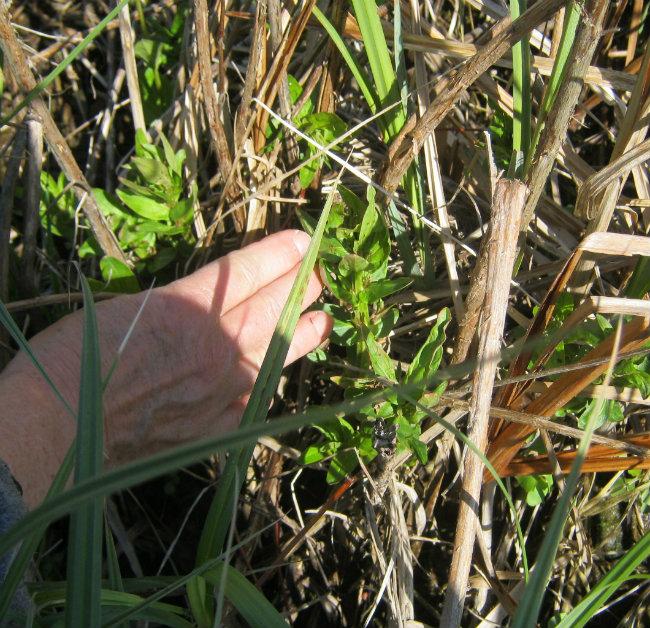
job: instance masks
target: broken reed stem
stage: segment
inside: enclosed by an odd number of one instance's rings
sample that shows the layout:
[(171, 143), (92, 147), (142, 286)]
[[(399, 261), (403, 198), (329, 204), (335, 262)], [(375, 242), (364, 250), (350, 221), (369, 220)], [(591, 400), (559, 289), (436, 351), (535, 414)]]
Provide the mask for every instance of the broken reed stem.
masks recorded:
[(559, 150), (566, 137), (568, 127), (583, 87), (585, 75), (601, 36), (603, 22), (608, 4), (607, 0), (587, 0), (582, 8), (582, 17), (577, 28), (574, 42), (554, 107), (547, 118), (530, 165), (527, 169), (526, 183), (531, 190), (527, 200), (521, 225), (521, 233), (525, 233), (532, 218), (538, 202), (545, 188), (548, 177), (552, 169)]
[[(91, 188), (76, 161), (69, 147), (57, 126), (48, 108), (41, 97), (35, 97), (31, 104), (33, 113), (42, 121), (44, 137), (56, 160), (69, 182), (73, 184), (72, 188), (82, 207), (85, 215), (101, 249), (105, 254), (113, 257), (130, 266), (130, 264), (122, 251), (116, 238), (100, 210)], [(37, 85), (12, 26), (5, 4), (0, 1), (0, 47), (16, 81), (26, 93), (35, 89)]]
[[(487, 270), (486, 283), (490, 288), (486, 293), (479, 324), (479, 343), (477, 361), (478, 366), (473, 378), (473, 389), (468, 426), (468, 437), (480, 451), (485, 451), (487, 443), (487, 433), (493, 389), (501, 343), (510, 288), (510, 282), (514, 265), (521, 214), (526, 199), (527, 189), (522, 182), (500, 178), (496, 183), (492, 211), (492, 218), (487, 239)], [(483, 462), (466, 447), (463, 480), (450, 577), (441, 619), (441, 625), (451, 627), (460, 626), (462, 617), (474, 545), (483, 472)]]
[(134, 36), (130, 16), (130, 9), (127, 3), (120, 12), (119, 17), (119, 27), (120, 37), (123, 55), (124, 68), (126, 75), (127, 85), (130, 101), (130, 105), (135, 131), (140, 130), (146, 133), (147, 129), (139, 83), (134, 47)]

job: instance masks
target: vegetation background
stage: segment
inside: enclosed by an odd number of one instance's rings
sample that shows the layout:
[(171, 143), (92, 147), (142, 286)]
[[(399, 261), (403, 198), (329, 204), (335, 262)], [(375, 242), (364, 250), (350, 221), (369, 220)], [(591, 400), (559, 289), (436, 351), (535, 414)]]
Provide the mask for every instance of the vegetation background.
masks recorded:
[[(5, 364), (30, 336), (84, 303), (86, 338), (77, 439), (45, 503), (0, 539), (0, 555), (21, 545), (0, 594), (0, 618), (25, 574), (35, 607), (31, 625), (101, 626), (147, 620), (153, 625), (353, 626), (648, 625), (650, 620), (647, 566), (650, 497), (648, 415), (650, 384), (649, 332), (650, 90), (649, 2), (642, 0), (387, 0), (263, 0), (119, 1), (41, 0), (0, 5), (0, 123), (0, 317), (0, 363)], [(314, 237), (274, 337), (240, 430), (107, 472), (91, 456), (101, 459), (101, 400), (93, 301), (169, 282), (226, 253), (280, 229), (301, 226)], [(307, 275), (317, 262), (328, 287), (322, 304), (336, 320), (330, 342), (297, 365), (280, 372)], [(62, 490), (76, 464), (78, 482)]]

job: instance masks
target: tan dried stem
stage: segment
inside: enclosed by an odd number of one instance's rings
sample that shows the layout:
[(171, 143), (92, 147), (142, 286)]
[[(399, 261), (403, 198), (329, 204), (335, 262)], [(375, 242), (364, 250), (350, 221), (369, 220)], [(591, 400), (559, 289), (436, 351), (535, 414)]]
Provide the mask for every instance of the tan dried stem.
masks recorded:
[[(479, 325), (479, 344), (468, 425), (468, 437), (481, 452), (486, 449), (489, 416), (495, 378), (509, 295), (511, 278), (515, 259), (519, 226), (527, 192), (526, 186), (518, 181), (499, 179), (495, 187), (490, 228), (487, 237), (487, 270), (486, 281), (491, 289), (486, 292)], [(457, 522), (452, 563), (441, 619), (441, 625), (453, 627), (461, 624), (479, 514), (478, 510), (483, 472), (483, 462), (475, 453), (466, 448), (460, 507)]]

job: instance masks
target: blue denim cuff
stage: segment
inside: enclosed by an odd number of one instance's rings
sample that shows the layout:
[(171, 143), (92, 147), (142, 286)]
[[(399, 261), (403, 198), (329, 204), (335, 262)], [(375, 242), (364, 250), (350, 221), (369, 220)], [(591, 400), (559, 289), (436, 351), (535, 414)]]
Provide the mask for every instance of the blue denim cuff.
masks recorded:
[[(27, 513), (22, 497), (22, 492), (19, 485), (12, 476), (8, 466), (0, 459), (0, 536), (14, 525)], [(31, 606), (31, 601), (23, 583), (16, 591), (7, 618), (0, 618), (0, 628), (22, 626)], [(9, 567), (18, 548), (16, 547), (12, 552), (0, 557), (0, 588), (4, 582)]]

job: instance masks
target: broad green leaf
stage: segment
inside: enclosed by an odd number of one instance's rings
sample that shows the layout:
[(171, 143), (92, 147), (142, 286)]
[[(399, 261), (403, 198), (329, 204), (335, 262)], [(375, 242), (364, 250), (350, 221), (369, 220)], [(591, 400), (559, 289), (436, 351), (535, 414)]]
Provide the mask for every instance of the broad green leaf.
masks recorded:
[(553, 477), (549, 474), (538, 474), (540, 475), (521, 476), (517, 476), (516, 481), (526, 493), (526, 501), (529, 506), (533, 507), (542, 504), (547, 495), (551, 492), (553, 485)]
[(404, 380), (404, 384), (421, 384), (427, 381), (438, 369), (442, 360), (443, 352), (443, 345), (445, 341), (445, 330), (451, 319), (451, 315), (449, 309), (445, 308), (440, 313), (431, 329), (428, 337), (414, 358), (406, 373)]
[(326, 477), (327, 484), (334, 484), (339, 483), (356, 470), (358, 463), (358, 459), (356, 454), (353, 450), (347, 449), (338, 452), (331, 460)]
[(133, 272), (127, 265), (113, 257), (105, 256), (100, 261), (100, 266), (102, 277), (108, 284), (104, 289), (112, 292), (127, 293), (136, 293), (140, 291), (140, 287), (137, 279)]
[(339, 273), (344, 277), (346, 277), (361, 272), (368, 266), (368, 262), (361, 256), (353, 254), (349, 254), (342, 258), (338, 266)]
[(381, 377), (390, 381), (396, 381), (396, 376), (395, 367), (392, 360), (370, 332), (365, 340), (372, 367), (374, 372)]
[(405, 277), (407, 278), (384, 279), (371, 283), (364, 291), (364, 298), (369, 303), (374, 303), (404, 289), (414, 282), (411, 278)]
[(121, 201), (135, 213), (144, 218), (157, 221), (169, 219), (170, 208), (165, 204), (146, 197), (128, 192), (119, 188), (116, 192)]

